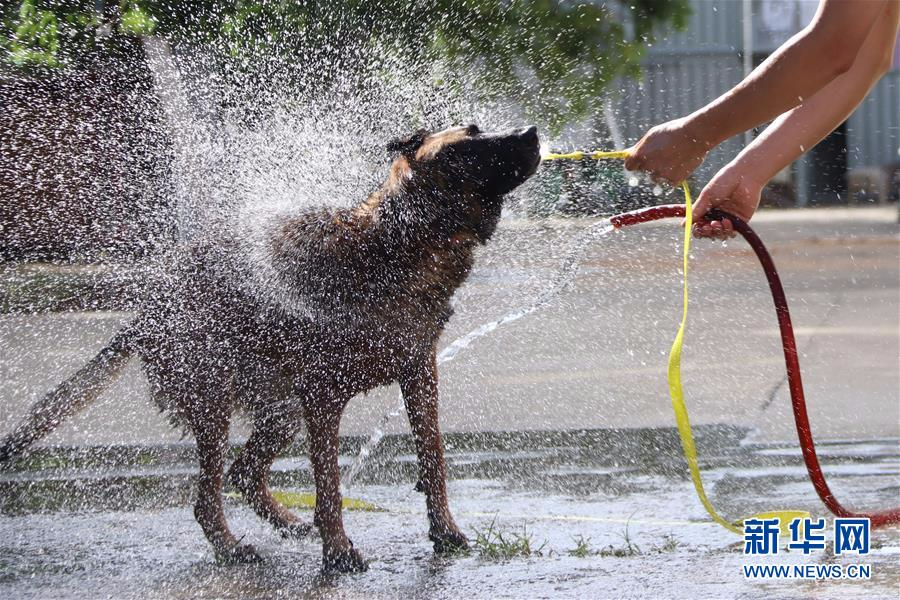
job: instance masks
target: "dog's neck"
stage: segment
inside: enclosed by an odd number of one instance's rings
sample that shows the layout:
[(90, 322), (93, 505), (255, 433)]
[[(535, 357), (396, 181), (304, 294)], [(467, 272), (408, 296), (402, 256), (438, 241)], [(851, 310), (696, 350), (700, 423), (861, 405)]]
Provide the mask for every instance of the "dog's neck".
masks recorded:
[(394, 162), (388, 179), (381, 187), (353, 210), (353, 214), (364, 227), (376, 232), (394, 243), (421, 248), (451, 244), (457, 246), (462, 244), (468, 247), (486, 243), (494, 233), (500, 216), (502, 197), (472, 197), (479, 192), (459, 188), (438, 175), (425, 182), (415, 181), (406, 161), (401, 158)]
[(404, 297), (408, 311), (417, 321), (432, 320), (440, 329), (452, 313), (448, 300), (467, 277), (473, 265), (475, 247), (491, 238), (499, 218), (501, 198), (486, 202), (449, 191), (447, 186), (429, 186), (420, 181), (406, 186), (390, 180), (355, 209), (307, 213), (284, 223), (273, 240), (272, 256), (275, 268), (310, 305), (320, 307), (323, 313), (335, 312), (367, 302), (383, 307)]

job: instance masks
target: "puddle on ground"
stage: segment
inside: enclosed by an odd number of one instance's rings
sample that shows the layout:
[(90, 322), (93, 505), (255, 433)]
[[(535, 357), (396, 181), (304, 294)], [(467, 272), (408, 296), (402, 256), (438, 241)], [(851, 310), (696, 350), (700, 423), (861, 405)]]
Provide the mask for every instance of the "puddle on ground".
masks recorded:
[[(467, 556), (435, 557), (428, 542), (424, 500), (413, 488), (417, 472), (409, 437), (387, 436), (348, 493), (384, 508), (383, 512), (346, 512), (347, 532), (371, 562), (368, 573), (330, 578), (319, 573), (319, 539), (284, 540), (235, 499), (227, 499), (227, 515), (234, 531), (259, 548), (266, 561), (258, 566), (216, 565), (191, 511), (195, 470), (191, 444), (156, 447), (40, 449), (0, 474), (0, 596), (10, 598), (118, 598), (445, 597), (710, 597), (895, 598), (900, 579), (900, 530), (874, 531), (872, 553), (864, 558), (790, 552), (754, 559), (754, 563), (819, 564), (865, 562), (873, 566), (871, 581), (810, 582), (744, 579), (741, 568), (748, 563), (738, 537), (709, 522), (692, 489), (673, 428), (600, 431), (450, 434), (446, 438), (451, 504), (457, 520), (473, 540), (483, 538)], [(790, 508), (827, 516), (807, 479), (797, 447), (741, 444), (746, 432), (732, 427), (705, 426), (696, 430), (705, 483), (713, 503), (722, 513), (734, 518), (767, 509)], [(900, 497), (900, 455), (896, 439), (820, 445), (824, 468), (837, 498), (857, 508), (894, 506)], [(312, 481), (302, 442), (281, 458), (271, 480), (275, 488), (310, 492)], [(512, 557), (492, 559), (491, 528), (528, 549)], [(349, 466), (363, 440), (343, 439), (344, 466)]]

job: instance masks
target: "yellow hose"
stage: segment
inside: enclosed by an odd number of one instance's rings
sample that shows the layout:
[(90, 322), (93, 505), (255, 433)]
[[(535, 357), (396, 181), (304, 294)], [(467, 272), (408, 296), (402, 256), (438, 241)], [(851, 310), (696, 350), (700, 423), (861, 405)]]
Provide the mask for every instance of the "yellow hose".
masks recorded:
[[(780, 527), (785, 533), (792, 520), (810, 517), (809, 512), (797, 510), (779, 510), (760, 513), (732, 523), (720, 516), (712, 505), (707, 496), (701, 478), (696, 449), (681, 382), (681, 359), (688, 314), (688, 272), (692, 222), (692, 200), (689, 186), (685, 180), (681, 185), (685, 201), (684, 243), (683, 254), (683, 309), (681, 322), (670, 350), (668, 362), (668, 381), (670, 396), (683, 451), (698, 498), (712, 519), (716, 522), (732, 532), (743, 535), (743, 522), (747, 519), (780, 519)], [(562, 154), (548, 154), (543, 160), (581, 160), (586, 158), (597, 159), (624, 159), (630, 154), (626, 149), (619, 151), (595, 151), (590, 153), (579, 151)]]

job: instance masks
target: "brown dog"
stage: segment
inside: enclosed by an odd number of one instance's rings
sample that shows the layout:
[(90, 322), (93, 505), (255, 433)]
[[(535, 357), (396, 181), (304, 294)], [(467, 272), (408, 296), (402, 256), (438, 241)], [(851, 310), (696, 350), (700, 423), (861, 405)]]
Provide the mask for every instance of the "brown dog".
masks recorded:
[(269, 242), (270, 267), (280, 286), (290, 290), (300, 308), (294, 312), (260, 299), (221, 247), (199, 243), (180, 253), (164, 289), (143, 305), (139, 316), (88, 364), (35, 405), (24, 423), (0, 444), (0, 460), (18, 453), (96, 397), (135, 351), (141, 358), (155, 399), (179, 423), (186, 425), (196, 437), (200, 470), (195, 516), (220, 559), (253, 560), (259, 557), (251, 546), (238, 543), (225, 522), (221, 496), (230, 417), (237, 406), (252, 416), (253, 431), (227, 475), (256, 513), (287, 534), (304, 535), (312, 528), (273, 499), (266, 482), (272, 461), (293, 439), (305, 420), (317, 494), (314, 522), (321, 534), (325, 569), (343, 571), (365, 570), (366, 564), (345, 533), (342, 520), (338, 462), (338, 427), (343, 409), (352, 396), (395, 381), (400, 383), (416, 444), (430, 525), (429, 535), (438, 553), (467, 545), (467, 539), (454, 522), (448, 507), (442, 444), (438, 425), (436, 344), (452, 312), (449, 301), (472, 267), (474, 247), (489, 240), (499, 219), (503, 196), (532, 176), (539, 163), (539, 143), (535, 127), (499, 134), (487, 134), (470, 125), (432, 134), (422, 131), (388, 146), (398, 155), (382, 188), (353, 210), (307, 212), (280, 224)]

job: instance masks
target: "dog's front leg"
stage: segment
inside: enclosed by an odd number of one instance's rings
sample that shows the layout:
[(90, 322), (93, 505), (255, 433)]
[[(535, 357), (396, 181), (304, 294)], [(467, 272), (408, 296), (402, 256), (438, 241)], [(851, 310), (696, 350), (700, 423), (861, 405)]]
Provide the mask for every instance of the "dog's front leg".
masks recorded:
[(340, 489), (339, 454), (339, 425), (344, 403), (331, 403), (326, 405), (314, 406), (307, 409), (307, 420), (310, 458), (313, 466), (316, 489), (316, 504), (314, 514), (314, 523), (319, 529), (323, 545), (323, 567), (325, 571), (350, 572), (358, 572), (367, 570), (367, 564), (346, 535), (342, 519), (342, 497)]
[(400, 384), (416, 445), (420, 471), (420, 481), (425, 492), (430, 526), (429, 537), (433, 542), (436, 553), (449, 552), (467, 547), (468, 540), (455, 523), (449, 510), (446, 486), (446, 477), (442, 443), (438, 419), (438, 388), (436, 358), (433, 350), (413, 363), (400, 380)]

